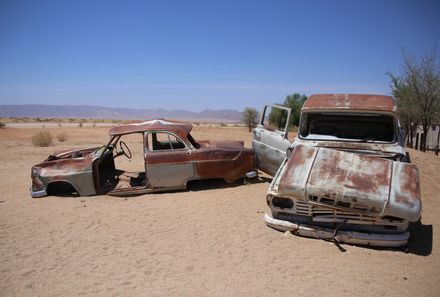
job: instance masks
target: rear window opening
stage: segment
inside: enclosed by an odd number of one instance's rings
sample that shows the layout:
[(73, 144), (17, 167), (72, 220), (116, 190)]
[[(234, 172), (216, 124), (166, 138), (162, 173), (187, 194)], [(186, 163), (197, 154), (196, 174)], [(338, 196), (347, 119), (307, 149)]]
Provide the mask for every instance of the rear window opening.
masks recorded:
[(303, 113), (300, 128), (300, 137), (308, 139), (315, 139), (324, 140), (341, 139), (361, 141), (376, 141), (391, 142), (396, 139), (395, 129), (396, 125), (394, 117), (389, 115), (362, 113), (354, 114), (356, 113)]

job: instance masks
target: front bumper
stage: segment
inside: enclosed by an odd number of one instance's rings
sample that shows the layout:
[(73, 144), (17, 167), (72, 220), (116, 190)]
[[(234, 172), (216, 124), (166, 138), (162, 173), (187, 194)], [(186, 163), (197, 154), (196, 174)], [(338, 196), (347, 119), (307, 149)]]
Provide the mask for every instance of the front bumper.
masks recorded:
[(410, 236), (409, 232), (394, 234), (384, 234), (372, 233), (349, 231), (325, 228), (314, 226), (303, 225), (294, 223), (284, 220), (274, 219), (271, 215), (265, 214), (264, 218), (268, 226), (280, 231), (288, 231), (294, 234), (306, 237), (321, 239), (343, 243), (384, 247), (400, 247), (406, 245)]
[(30, 189), (30, 193), (32, 198), (39, 198), (47, 195), (47, 193), (46, 189), (45, 189), (38, 191), (33, 191), (31, 187)]

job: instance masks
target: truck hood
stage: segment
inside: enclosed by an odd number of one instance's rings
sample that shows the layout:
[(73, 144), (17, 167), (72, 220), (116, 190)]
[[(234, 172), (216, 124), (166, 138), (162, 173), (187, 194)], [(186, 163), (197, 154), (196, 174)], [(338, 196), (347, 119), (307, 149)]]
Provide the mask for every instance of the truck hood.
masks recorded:
[(304, 200), (310, 203), (335, 209), (378, 216), (390, 216), (404, 220), (416, 221), (420, 218), (421, 205), (418, 168), (412, 164), (397, 162), (387, 159), (333, 149), (318, 147), (311, 147), (300, 145), (295, 147), (289, 159), (283, 164), (275, 178), (270, 190), (273, 195), (290, 197)]
[(368, 141), (364, 142), (358, 141), (340, 141), (324, 140), (316, 139), (310, 140), (302, 138), (297, 138), (292, 144), (292, 148), (301, 145), (314, 146), (318, 147), (349, 151), (353, 152), (357, 152), (374, 155), (392, 156), (398, 154), (405, 154), (405, 150), (396, 142), (390, 143), (374, 141)]

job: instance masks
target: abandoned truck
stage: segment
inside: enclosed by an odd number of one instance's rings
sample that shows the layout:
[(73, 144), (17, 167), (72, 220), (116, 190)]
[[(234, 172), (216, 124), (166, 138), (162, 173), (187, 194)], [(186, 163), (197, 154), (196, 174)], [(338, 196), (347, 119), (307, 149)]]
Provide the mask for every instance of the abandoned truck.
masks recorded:
[[(185, 189), (189, 181), (201, 179), (222, 179), (229, 183), (246, 177), (250, 178), (256, 176), (253, 150), (245, 148), (243, 141), (196, 141), (190, 134), (192, 124), (179, 123), (161, 120), (153, 120), (141, 123), (122, 124), (109, 129), (110, 140), (107, 144), (100, 147), (62, 152), (51, 155), (44, 161), (32, 167), (31, 171), (32, 185), (30, 190), (32, 197), (41, 197), (52, 193), (63, 194), (70, 194), (75, 193), (81, 196), (88, 196), (98, 194), (107, 194), (117, 196), (124, 196), (141, 194), (153, 192)], [(119, 157), (132, 158), (132, 153), (125, 139), (131, 135), (136, 135), (139, 139), (138, 144), (141, 157), (140, 171), (132, 172), (115, 167), (115, 159)]]
[(395, 101), (390, 96), (366, 95), (324, 95), (312, 95), (305, 101), (301, 113), (298, 135), (292, 143), (287, 139), (290, 114), (290, 109), (279, 106), (266, 106), (262, 114), (261, 120), (254, 132), (252, 144), (256, 154), (258, 168), (274, 176), (266, 197), (272, 215), (265, 214), (265, 220), (268, 226), (281, 231), (290, 231), (295, 234), (303, 236), (353, 244), (396, 247), (406, 245), (409, 238), (408, 223), (419, 221), (421, 212), (421, 204), (418, 169), (410, 161), (404, 146), (404, 136), (397, 117)]

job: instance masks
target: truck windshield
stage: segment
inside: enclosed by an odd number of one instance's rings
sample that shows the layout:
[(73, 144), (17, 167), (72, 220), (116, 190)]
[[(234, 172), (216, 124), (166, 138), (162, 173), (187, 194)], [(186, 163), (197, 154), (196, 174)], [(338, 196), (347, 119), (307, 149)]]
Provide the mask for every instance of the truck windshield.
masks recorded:
[(360, 141), (380, 141), (389, 142), (394, 141), (396, 136), (395, 131), (395, 120), (393, 116), (389, 115), (366, 113), (321, 113), (311, 112), (302, 114), (300, 129), (300, 137), (308, 139), (314, 139), (325, 140), (340, 139)]

